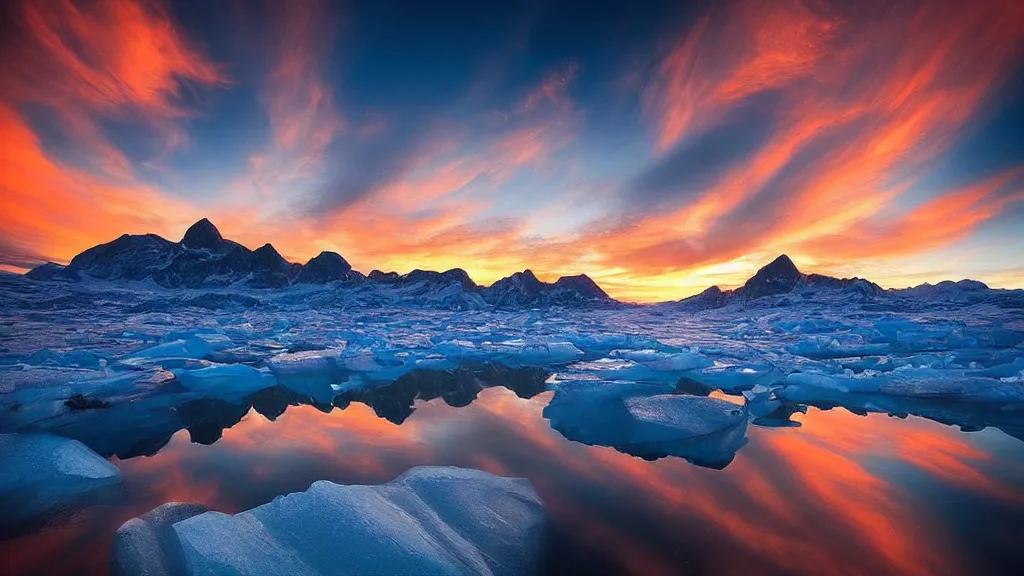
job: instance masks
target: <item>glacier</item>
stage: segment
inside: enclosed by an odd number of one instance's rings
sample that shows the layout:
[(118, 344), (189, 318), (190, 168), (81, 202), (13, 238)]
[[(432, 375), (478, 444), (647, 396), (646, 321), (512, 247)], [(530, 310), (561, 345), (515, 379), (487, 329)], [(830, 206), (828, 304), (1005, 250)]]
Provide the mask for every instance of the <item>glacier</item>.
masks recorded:
[(234, 516), (181, 504), (165, 505), (125, 524), (118, 531), (112, 563), (117, 574), (217, 574), (260, 575), (278, 573), (286, 565), (290, 574), (473, 574), (512, 575), (539, 573), (547, 520), (542, 502), (527, 479), (498, 477), (482, 471), (449, 467), (415, 467), (385, 485), (370, 486), (345, 486), (326, 481), (315, 481), (307, 491), (277, 497), (271, 502)]

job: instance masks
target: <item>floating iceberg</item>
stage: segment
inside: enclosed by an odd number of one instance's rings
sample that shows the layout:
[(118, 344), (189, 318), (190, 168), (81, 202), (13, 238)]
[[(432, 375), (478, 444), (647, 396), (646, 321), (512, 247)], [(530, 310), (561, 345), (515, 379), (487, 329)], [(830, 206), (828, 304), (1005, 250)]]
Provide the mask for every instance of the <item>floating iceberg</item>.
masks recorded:
[(121, 474), (118, 468), (79, 442), (53, 435), (32, 433), (28, 434), (0, 434), (0, 510), (0, 535), (17, 533), (33, 524), (45, 523), (51, 517), (66, 516), (105, 493), (102, 489), (120, 484)]
[(543, 413), (553, 427), (569, 439), (587, 444), (612, 447), (625, 453), (649, 459), (671, 456), (684, 458), (697, 465), (722, 469), (731, 462), (737, 450), (746, 444), (747, 411), (745, 407), (714, 398), (662, 393), (659, 386), (599, 381), (574, 381), (559, 383), (554, 397)]
[(260, 575), (286, 573), (298, 575), (383, 574), (478, 574), (513, 575), (538, 573), (541, 567), (541, 548), (547, 525), (543, 505), (527, 479), (498, 477), (481, 471), (448, 467), (415, 467), (389, 483), (375, 486), (344, 486), (325, 481), (315, 482), (307, 491), (282, 496), (269, 503), (233, 516), (212, 511), (196, 515), (181, 508), (160, 508), (121, 527), (115, 547), (114, 565), (139, 573), (162, 574), (179, 561), (187, 574), (217, 574)]

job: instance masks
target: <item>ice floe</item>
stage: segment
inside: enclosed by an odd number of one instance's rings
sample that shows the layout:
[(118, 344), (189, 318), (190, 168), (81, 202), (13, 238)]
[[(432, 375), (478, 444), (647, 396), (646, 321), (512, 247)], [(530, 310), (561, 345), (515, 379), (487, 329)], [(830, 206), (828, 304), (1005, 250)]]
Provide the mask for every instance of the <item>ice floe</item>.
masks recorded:
[(212, 511), (198, 514), (179, 505), (157, 509), (122, 526), (115, 545), (114, 564), (131, 573), (166, 573), (179, 564), (187, 574), (214, 574), (261, 575), (281, 573), (284, 566), (289, 574), (478, 574), (515, 575), (539, 573), (547, 520), (543, 505), (528, 479), (499, 477), (477, 470), (447, 467), (417, 467), (388, 483), (375, 486), (345, 486), (326, 481), (314, 482), (307, 491), (280, 496), (271, 502), (234, 516)]

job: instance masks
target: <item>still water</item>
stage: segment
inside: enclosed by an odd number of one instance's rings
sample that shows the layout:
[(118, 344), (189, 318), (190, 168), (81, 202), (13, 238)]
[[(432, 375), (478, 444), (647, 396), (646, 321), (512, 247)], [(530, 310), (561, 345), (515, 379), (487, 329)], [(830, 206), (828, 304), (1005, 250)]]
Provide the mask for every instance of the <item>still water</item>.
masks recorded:
[(530, 478), (552, 518), (546, 565), (551, 573), (718, 574), (1011, 574), (1024, 564), (1024, 443), (993, 428), (971, 433), (920, 418), (897, 419), (882, 414), (856, 415), (841, 409), (794, 414), (799, 427), (749, 427), (749, 442), (723, 470), (702, 468), (676, 458), (647, 461), (606, 448), (582, 445), (565, 439), (541, 416), (551, 391), (524, 399), (505, 387), (484, 389), (470, 404), (448, 397), (416, 402), (414, 413), (356, 402), (328, 413), (308, 405), (292, 406), (272, 420), (253, 409), (228, 429), (191, 430), (207, 445), (192, 442), (188, 430), (179, 431), (153, 455), (113, 460), (124, 474), (125, 490), (112, 502), (87, 508), (67, 521), (0, 543), (0, 572), (11, 574), (106, 574), (114, 532), (123, 522), (168, 501), (198, 502), (231, 514), (268, 502), (278, 495), (306, 489), (314, 480), (369, 484), (386, 482), (412, 466), (432, 464), (479, 468), (497, 474)]

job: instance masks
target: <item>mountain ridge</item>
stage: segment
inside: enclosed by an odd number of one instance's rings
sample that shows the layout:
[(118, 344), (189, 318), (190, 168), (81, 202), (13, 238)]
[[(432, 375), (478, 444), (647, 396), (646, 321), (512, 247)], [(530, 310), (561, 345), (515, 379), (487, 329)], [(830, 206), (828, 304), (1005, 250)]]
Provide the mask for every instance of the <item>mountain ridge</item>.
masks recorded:
[(254, 250), (222, 236), (216, 226), (206, 218), (202, 218), (187, 229), (179, 242), (173, 242), (155, 234), (123, 235), (109, 242), (92, 247), (76, 255), (67, 266), (47, 262), (27, 272), (25, 276), (34, 280), (62, 279), (76, 281), (86, 279), (140, 281), (150, 279), (163, 288), (196, 288), (241, 285), (252, 288), (280, 288), (295, 285), (337, 282), (355, 284), (370, 282), (405, 287), (414, 285), (438, 290), (457, 284), (463, 292), (478, 295), (483, 302), (499, 308), (556, 305), (619, 304), (586, 275), (564, 276), (552, 283), (542, 282), (529, 270), (514, 273), (487, 286), (478, 285), (461, 267), (441, 272), (417, 269), (404, 274), (374, 270), (367, 276), (355, 271), (345, 258), (336, 252), (324, 251), (302, 264), (288, 262), (269, 242)]
[[(347, 260), (336, 252), (324, 251), (302, 264), (287, 261), (269, 242), (253, 250), (224, 237), (211, 221), (204, 217), (188, 228), (178, 243), (155, 234), (125, 235), (78, 253), (66, 267), (49, 261), (24, 274), (31, 280), (151, 280), (163, 288), (205, 288), (235, 286), (273, 290), (298, 285), (337, 283), (356, 286), (368, 284), (386, 286), (418, 298), (448, 294), (441, 299), (460, 309), (542, 307), (556, 305), (571, 307), (622, 305), (586, 274), (562, 276), (553, 282), (543, 282), (529, 269), (513, 273), (488, 285), (477, 284), (462, 267), (441, 272), (418, 269), (402, 274), (374, 269), (367, 276), (353, 269)], [(985, 284), (975, 280), (946, 281), (901, 289), (886, 289), (864, 278), (837, 278), (821, 274), (801, 272), (789, 257), (783, 254), (756, 271), (742, 286), (726, 291), (715, 285), (694, 296), (661, 303), (695, 311), (721, 308), (733, 304), (788, 305), (790, 296), (823, 294), (828, 298), (867, 302), (887, 294), (899, 294), (924, 299), (954, 299), (991, 290)]]
[(982, 282), (975, 280), (943, 281), (934, 285), (927, 283), (912, 287), (886, 289), (875, 283), (859, 277), (840, 278), (814, 273), (802, 273), (787, 255), (782, 254), (770, 263), (762, 267), (741, 286), (731, 290), (724, 290), (717, 286), (712, 286), (698, 294), (678, 300), (663, 303), (694, 311), (717, 309), (732, 305), (787, 306), (793, 303), (792, 298), (798, 296), (804, 300), (813, 300), (817, 297), (823, 297), (829, 301), (868, 302), (887, 296), (901, 296), (924, 300), (950, 300), (963, 299), (971, 294), (995, 292)]

